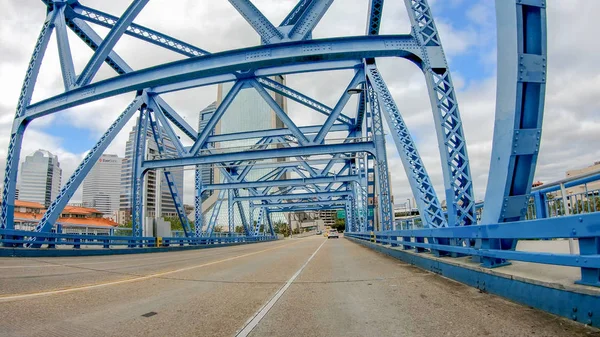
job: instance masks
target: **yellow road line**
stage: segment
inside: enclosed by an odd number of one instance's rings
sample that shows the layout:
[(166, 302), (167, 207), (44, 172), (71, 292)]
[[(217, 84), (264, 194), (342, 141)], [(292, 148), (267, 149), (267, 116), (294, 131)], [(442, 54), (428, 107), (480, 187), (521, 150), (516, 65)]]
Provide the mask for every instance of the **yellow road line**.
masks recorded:
[(98, 288), (128, 283), (150, 279), (185, 271), (201, 268), (250, 256), (269, 251), (285, 247), (299, 243), (300, 241), (290, 243), (254, 252), (223, 259), (202, 264), (168, 271), (137, 277), (103, 283), (94, 284), (76, 287), (33, 293), (19, 294), (4, 296), (0, 296), (0, 302), (4, 302), (31, 298), (50, 295), (67, 293)]

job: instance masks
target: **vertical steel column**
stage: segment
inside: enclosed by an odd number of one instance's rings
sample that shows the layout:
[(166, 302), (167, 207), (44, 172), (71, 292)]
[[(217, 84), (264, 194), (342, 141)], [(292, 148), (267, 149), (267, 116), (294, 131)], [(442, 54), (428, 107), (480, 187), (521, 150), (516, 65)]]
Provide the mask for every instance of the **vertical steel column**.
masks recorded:
[(146, 156), (147, 129), (148, 125), (148, 111), (146, 105), (143, 105), (140, 110), (140, 115), (138, 120), (136, 129), (132, 169), (131, 205), (132, 207), (132, 236), (137, 237), (143, 236), (143, 224), (145, 220), (144, 218), (143, 206), (144, 186), (144, 177), (145, 173), (142, 170), (142, 162), (147, 159)]
[(441, 159), (447, 205), (448, 226), (456, 226), (476, 224), (475, 203), (465, 138), (454, 88), (440, 38), (427, 0), (405, 0), (406, 5), (412, 27), (412, 33), (421, 48), (424, 57), (421, 66), (424, 72), (432, 107)]
[[(366, 183), (367, 193), (367, 212), (366, 217), (367, 221), (366, 228), (367, 231), (372, 231), (376, 229), (375, 226), (375, 180), (374, 157), (370, 154), (365, 154)], [(366, 110), (365, 127), (365, 133), (368, 139), (373, 140), (372, 117), (372, 111), (369, 106)]]
[[(14, 229), (14, 206), (16, 189), (17, 175), (19, 166), (22, 142), (28, 122), (21, 120), (13, 125), (11, 132), (7, 154), (5, 173), (4, 177), (0, 217), (0, 229)], [(19, 120), (24, 115), (26, 108), (30, 103), (41, 64), (53, 29), (57, 11), (55, 10), (48, 14), (39, 35), (34, 48), (21, 89), (15, 115), (15, 120)]]
[(229, 188), (228, 193), (228, 225), (229, 233), (233, 233), (235, 232), (234, 211), (233, 190)]
[[(170, 169), (162, 169), (163, 173), (171, 195), (173, 200), (174, 205), (186, 237), (191, 237), (192, 233), (190, 225), (186, 214), (184, 208), (182, 197), (179, 192), (172, 175)], [(158, 127), (149, 110), (148, 109), (147, 115), (158, 151), (160, 157), (164, 156), (169, 157), (166, 149), (164, 145), (163, 130)], [(157, 198), (161, 197), (161, 190), (157, 190)], [(160, 174), (156, 175), (157, 182), (161, 179)], [(155, 114), (160, 114), (160, 111), (156, 111)], [(156, 214), (157, 219), (161, 214)], [(178, 140), (173, 140), (171, 141), (175, 142)]]
[(195, 234), (196, 237), (202, 237), (203, 222), (202, 201), (202, 175), (201, 166), (197, 165), (195, 169), (195, 187), (194, 206), (195, 216), (194, 220)]
[[(526, 214), (536, 166), (541, 137), (546, 85), (547, 49), (546, 13), (544, 0), (531, 0), (525, 1), (496, 1), (498, 41), (498, 69), (496, 109), (493, 142), (489, 175), (481, 223), (486, 224), (516, 221), (523, 219)], [(492, 249), (514, 250), (518, 240), (483, 240), (482, 246)], [(484, 266), (493, 267), (506, 264), (504, 259), (482, 258)]]
[(379, 195), (378, 200), (381, 230), (393, 230), (393, 218), (394, 218), (390, 193), (389, 174), (385, 144), (385, 137), (382, 124), (380, 107), (375, 92), (371, 86), (368, 86), (370, 103), (372, 112), (373, 140), (375, 144), (376, 162), (375, 170)]

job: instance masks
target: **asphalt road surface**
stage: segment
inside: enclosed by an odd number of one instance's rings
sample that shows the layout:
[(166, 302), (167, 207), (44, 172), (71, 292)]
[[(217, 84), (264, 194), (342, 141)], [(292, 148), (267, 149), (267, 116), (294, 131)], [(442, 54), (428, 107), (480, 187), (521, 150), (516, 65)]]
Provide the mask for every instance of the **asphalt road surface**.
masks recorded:
[(501, 299), (384, 256), (342, 238), (329, 240), (318, 236), (248, 245), (189, 251), (134, 255), (56, 258), (0, 258), (0, 336), (287, 336), (592, 336), (600, 336), (597, 330)]

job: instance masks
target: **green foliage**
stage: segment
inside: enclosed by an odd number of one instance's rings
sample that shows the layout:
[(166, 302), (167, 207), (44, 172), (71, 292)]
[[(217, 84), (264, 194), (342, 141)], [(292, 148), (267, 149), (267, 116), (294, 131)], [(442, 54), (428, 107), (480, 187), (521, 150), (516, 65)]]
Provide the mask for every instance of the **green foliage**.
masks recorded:
[(219, 233), (223, 232), (223, 226), (219, 225), (215, 225), (213, 229), (214, 234), (215, 233)]
[(284, 237), (286, 237), (290, 235), (290, 227), (287, 223), (280, 221), (278, 221), (273, 224), (275, 233), (284, 235)]
[(337, 216), (334, 225), (330, 227), (332, 227), (332, 229), (336, 229), (339, 232), (343, 232), (345, 229), (345, 219), (337, 218)]
[(236, 226), (235, 228), (235, 232), (238, 233), (244, 233), (244, 229), (243, 226)]

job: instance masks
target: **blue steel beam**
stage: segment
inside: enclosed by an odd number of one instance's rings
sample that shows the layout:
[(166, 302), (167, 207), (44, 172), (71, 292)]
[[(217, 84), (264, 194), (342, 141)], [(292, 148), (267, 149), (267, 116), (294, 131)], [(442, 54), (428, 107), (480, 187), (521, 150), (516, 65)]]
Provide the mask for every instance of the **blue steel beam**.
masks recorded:
[[(288, 203), (280, 203), (276, 204), (270, 203), (260, 205), (261, 208), (267, 208), (271, 209), (282, 208), (286, 208), (299, 207), (308, 206), (310, 207), (315, 205), (315, 202), (290, 202)], [(338, 200), (320, 201), (318, 204), (321, 206), (342, 205), (345, 206), (349, 202), (345, 199), (341, 199), (343, 200)]]
[(219, 105), (216, 111), (212, 115), (210, 119), (207, 124), (199, 134), (198, 138), (190, 149), (189, 154), (196, 155), (205, 144), (206, 140), (213, 131), (219, 121), (244, 84), (244, 81), (237, 81), (233, 86)]
[(147, 97), (144, 95), (137, 97), (121, 114), (103, 135), (82, 161), (62, 188), (57, 197), (48, 208), (41, 219), (36, 226), (35, 232), (49, 232), (54, 224), (58, 219), (64, 208), (72, 196), (82, 183), (85, 177), (93, 167), (108, 146), (134, 114), (142, 105)]
[(256, 79), (250, 81), (250, 83), (259, 94), (267, 103), (275, 113), (276, 115), (292, 133), (296, 138), (301, 145), (307, 145), (309, 142), (305, 135), (303, 134), (292, 120), (288, 115), (268, 92), (264, 88)]
[[(257, 81), (261, 83), (265, 88), (275, 92), (295, 101), (320, 113), (327, 116), (331, 115), (333, 109), (293, 89), (275, 81), (268, 78), (258, 78)], [(353, 119), (341, 113), (340, 113), (337, 119), (339, 122), (351, 125), (353, 125)]]
[(100, 67), (128, 27), (148, 2), (150, 0), (134, 0), (115, 24), (93, 55), (77, 79), (76, 84), (78, 86), (84, 86), (90, 83)]
[(311, 35), (312, 31), (332, 4), (334, 0), (312, 0), (308, 6), (306, 6), (300, 17), (296, 21), (292, 28), (288, 34), (288, 38), (293, 41), (301, 40), (305, 40)]
[(281, 27), (293, 25), (295, 24), (309, 6), (311, 4), (312, 0), (299, 0), (295, 6), (281, 23), (280, 26)]
[(317, 207), (319, 206), (313, 207), (307, 206), (285, 207), (275, 208), (271, 208), (268, 210), (272, 213), (280, 213), (303, 212), (311, 211), (328, 210), (334, 210), (338, 209), (342, 210), (345, 209), (345, 205), (326, 205), (328, 206)]
[[(537, 160), (541, 137), (545, 95), (547, 51), (546, 44), (547, 39), (545, 2), (541, 1), (529, 1), (524, 4), (514, 1), (496, 2), (498, 20), (498, 44), (503, 50), (498, 55), (498, 85), (494, 131), (490, 169), (482, 217), (482, 223), (510, 222), (524, 219), (527, 211)], [(517, 240), (490, 240), (482, 243), (482, 248), (497, 249), (516, 249)], [(600, 254), (600, 242), (596, 237), (589, 240), (596, 240), (594, 244), (588, 246), (586, 240), (580, 242), (580, 250), (593, 254)], [(591, 276), (582, 276), (583, 283), (600, 284), (600, 272), (596, 270), (591, 272)], [(505, 264), (506, 260), (483, 257), (483, 262), (487, 267)]]
[(375, 144), (375, 161), (376, 159), (375, 174), (377, 183), (378, 205), (380, 230), (390, 230), (394, 229), (394, 217), (391, 192), (390, 191), (389, 172), (385, 142), (385, 136), (383, 128), (383, 123), (381, 117), (381, 111), (378, 96), (373, 88), (369, 86), (369, 101), (372, 114), (373, 140)]
[(423, 223), (427, 226), (436, 227), (443, 227), (448, 225), (443, 214), (442, 209), (432, 184), (410, 133), (393, 98), (375, 65), (368, 65), (366, 70), (369, 81), (372, 87), (375, 92), (383, 111), (407, 176), (409, 181), (410, 186), (417, 203)]
[[(25, 118), (29, 120), (82, 104), (124, 93), (166, 84), (179, 82), (191, 79), (227, 74), (237, 71), (241, 71), (269, 66), (292, 66), (298, 63), (337, 60), (353, 60), (359, 58), (386, 57), (404, 57), (420, 65), (422, 50), (415, 42), (414, 38), (409, 35), (394, 35), (392, 36), (378, 36), (370, 37), (366, 36), (326, 39), (306, 41), (301, 44), (290, 43), (255, 47), (220, 53), (204, 57), (187, 59), (133, 72), (78, 88), (42, 101), (28, 107)], [(258, 57), (269, 54), (269, 58)]]
[[(125, 34), (173, 51), (189, 57), (194, 57), (209, 54), (208, 52), (202, 49), (185, 42), (137, 24), (132, 23), (126, 28)], [(72, 6), (72, 10), (67, 11), (72, 18), (76, 17), (89, 22), (94, 23), (112, 29), (117, 22), (119, 18), (104, 12), (77, 3)]]
[(212, 209), (211, 217), (210, 217), (205, 234), (205, 236), (211, 236), (213, 232), (215, 226), (218, 219), (218, 215), (219, 215), (222, 204), (226, 197), (227, 189), (226, 191), (225, 189), (220, 191), (218, 195), (218, 199)]
[(43, 57), (50, 39), (58, 11), (53, 11), (47, 14), (46, 18), (36, 42), (26, 73), (21, 89), (15, 115), (15, 122), (11, 131), (6, 160), (6, 165), (3, 186), (0, 219), (0, 229), (14, 229), (14, 205), (18, 170), (20, 158), (21, 145), (28, 122), (18, 122), (26, 112), (26, 107), (30, 104), (33, 92)]
[(503, 52), (498, 54), (498, 90), (497, 95), (494, 134), (489, 177), (486, 192), (482, 220), (482, 224), (512, 221), (523, 219), (525, 215), (535, 171), (540, 143), (544, 108), (547, 55), (546, 11), (542, 1), (528, 1), (523, 4), (513, 1), (496, 1), (496, 7), (498, 18), (498, 44)]
[[(68, 20), (67, 22), (72, 31), (85, 43), (92, 49), (96, 50), (103, 40), (87, 23), (79, 19), (75, 19), (73, 20)], [(187, 135), (191, 139), (195, 141), (197, 136), (196, 131), (161, 98), (155, 94), (154, 99), (161, 107), (164, 113), (169, 120)], [(113, 51), (111, 51), (105, 61), (105, 62), (119, 74), (123, 74), (133, 72), (132, 68)]]
[(202, 195), (203, 187), (201, 166), (196, 166), (195, 172), (194, 209), (194, 216), (195, 236), (200, 237), (202, 233), (203, 224), (202, 199)]
[(437, 29), (427, 0), (405, 0), (414, 35), (422, 49), (424, 62), (421, 66), (425, 77), (433, 113), (442, 165), (449, 226), (455, 226), (476, 224), (475, 207), (475, 200), (465, 139), (457, 101), (450, 73)]
[[(240, 202), (236, 203), (238, 209), (244, 230), (246, 235), (250, 235), (250, 230), (249, 223), (246, 216), (244, 208)], [(239, 190), (234, 188), (233, 192), (234, 194), (234, 198), (239, 198)]]
[[(176, 212), (184, 230), (185, 235), (188, 237), (192, 236), (191, 226), (190, 226), (184, 207), (182, 196), (179, 192), (170, 170), (164, 168), (163, 173), (171, 195)], [(150, 110), (147, 115), (155, 142), (157, 146), (158, 154), (162, 157), (171, 155), (167, 151), (164, 145), (164, 137), (156, 122), (152, 117)], [(161, 112), (154, 110), (156, 115), (161, 115)], [(163, 192), (161, 191), (157, 191), (157, 196)], [(161, 176), (157, 175), (156, 179), (161, 179)], [(157, 214), (158, 218), (161, 215)]]
[(243, 182), (222, 183), (214, 184), (208, 184), (204, 186), (204, 190), (238, 189), (251, 188), (263, 188), (281, 186), (303, 186), (309, 184), (341, 183), (345, 183), (358, 180), (358, 176), (348, 175), (349, 176), (326, 177), (291, 179), (275, 180), (265, 181)]
[(355, 88), (362, 82), (365, 80), (364, 76), (364, 72), (361, 68), (361, 70), (357, 71), (352, 79), (348, 85), (345, 89), (341, 97), (336, 104), (329, 117), (327, 118), (318, 134), (314, 138), (313, 142), (318, 144), (323, 142), (326, 136), (329, 132), (331, 127), (335, 122), (339, 116), (349, 100), (351, 95), (348, 91)]
[(55, 25), (57, 36), (57, 44), (63, 80), (65, 91), (70, 89), (75, 82), (76, 78), (76, 75), (66, 28), (65, 19), (65, 8), (64, 4), (56, 4), (55, 10), (59, 10), (60, 11), (55, 20)]
[(285, 194), (274, 195), (252, 196), (243, 197), (235, 198), (234, 201), (245, 201), (254, 200), (277, 201), (285, 199), (315, 199), (319, 199), (335, 197), (341, 197), (346, 196), (351, 193), (348, 191), (339, 191), (335, 192), (331, 192), (309, 193)]
[(367, 23), (367, 27), (366, 31), (367, 35), (378, 35), (379, 33), (381, 22), (381, 16), (382, 18), (384, 0), (370, 0), (369, 3), (368, 18)]
[(264, 43), (268, 44), (278, 42), (284, 37), (283, 35), (249, 0), (228, 0), (233, 6), (244, 18), (261, 37)]
[(168, 121), (159, 105), (154, 101), (153, 97), (149, 96), (148, 99), (148, 104), (153, 111), (156, 118), (161, 124), (163, 129), (166, 133), (175, 147), (178, 156), (182, 156), (188, 153), (184, 148), (179, 138), (173, 129)]
[[(212, 135), (207, 138), (206, 143), (226, 142), (227, 141), (258, 138), (267, 137), (288, 136), (292, 134), (291, 130), (284, 128), (279, 129), (274, 129), (254, 131), (250, 131), (235, 133), (215, 135)], [(299, 127), (300, 132), (306, 135), (316, 133), (321, 129), (322, 125), (309, 126)], [(331, 131), (346, 131), (350, 130), (350, 126), (345, 124), (334, 124), (331, 129)]]
[(236, 161), (248, 161), (264, 159), (281, 158), (301, 156), (320, 155), (343, 153), (368, 152), (373, 152), (373, 142), (356, 142), (358, 143), (316, 145), (304, 147), (296, 147), (273, 149), (268, 149), (239, 152), (204, 155), (197, 157), (191, 157), (166, 159), (146, 161), (143, 165), (143, 169), (154, 169), (164, 167), (170, 167), (194, 165), (218, 163)]
[(134, 147), (132, 169), (131, 201), (132, 217), (132, 236), (137, 237), (143, 236), (143, 223), (144, 219), (143, 204), (143, 181), (145, 173), (142, 169), (142, 165), (146, 154), (146, 142), (148, 123), (148, 109), (144, 106), (140, 109), (140, 113), (136, 128)]

